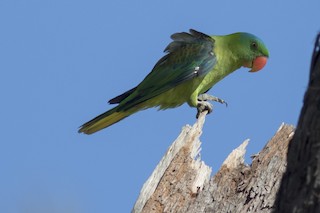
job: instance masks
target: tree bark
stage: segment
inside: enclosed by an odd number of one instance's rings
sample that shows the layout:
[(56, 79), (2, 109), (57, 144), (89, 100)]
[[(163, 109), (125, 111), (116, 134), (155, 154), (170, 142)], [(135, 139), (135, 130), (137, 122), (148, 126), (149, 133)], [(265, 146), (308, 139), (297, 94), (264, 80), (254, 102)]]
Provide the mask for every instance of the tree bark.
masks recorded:
[(288, 164), (286, 172), (285, 172), (277, 198), (275, 212), (288, 213), (312, 212), (319, 213), (320, 211), (320, 34), (318, 34), (315, 45), (312, 58), (309, 83), (307, 91), (304, 98), (304, 105), (301, 111), (297, 129), (289, 148), (288, 153)]
[(292, 126), (282, 124), (276, 134), (268, 143), (261, 152), (253, 156), (253, 161), (250, 166), (244, 163), (244, 159), (245, 149), (249, 141), (245, 141), (228, 156), (215, 176), (210, 179), (211, 169), (200, 160), (200, 147), (201, 143), (199, 139), (205, 119), (206, 112), (201, 114), (197, 122), (192, 126), (185, 126), (178, 137), (171, 146), (150, 177), (144, 185), (137, 200), (132, 212), (144, 212), (148, 213), (165, 212), (261, 212), (270, 212), (274, 202), (276, 193), (286, 166), (286, 157), (288, 144), (293, 135), (294, 129)]
[(200, 147), (201, 143), (199, 139), (202, 133), (202, 128), (205, 120), (206, 112), (201, 113), (196, 123), (192, 126), (185, 126), (180, 134), (170, 147), (158, 165), (144, 185), (136, 202), (132, 212), (158, 213), (163, 212), (214, 212), (218, 213), (257, 212), (267, 213), (272, 212), (290, 213), (295, 212), (320, 212), (320, 76), (320, 33), (317, 38), (312, 60), (309, 86), (304, 99), (304, 103), (296, 132), (293, 126), (282, 124), (276, 133), (259, 153), (253, 156), (252, 165), (247, 165), (244, 161), (245, 149), (249, 141), (245, 141), (227, 157), (220, 169), (214, 176), (210, 178), (211, 170), (200, 158)]

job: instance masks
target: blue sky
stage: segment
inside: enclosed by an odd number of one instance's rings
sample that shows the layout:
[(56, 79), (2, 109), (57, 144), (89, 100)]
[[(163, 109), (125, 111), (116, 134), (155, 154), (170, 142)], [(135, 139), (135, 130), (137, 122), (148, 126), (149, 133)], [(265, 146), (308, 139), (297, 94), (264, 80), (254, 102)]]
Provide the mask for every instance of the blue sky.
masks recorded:
[(260, 37), (269, 48), (270, 58), (267, 65), (262, 71), (253, 74), (242, 68), (216, 85), (210, 92), (228, 102), (228, 107), (216, 104), (213, 114), (207, 116), (202, 138), (202, 159), (216, 171), (229, 153), (247, 138), (251, 139), (247, 155), (257, 153), (273, 135), (282, 122), (296, 125), (308, 80), (310, 59), (315, 36), (319, 29), (318, 16), (319, 1), (297, 2), (287, 1), (200, 1), (131, 1), (27, 0), (0, 0), (0, 89), (1, 93), (0, 176), (0, 212), (14, 213), (45, 212), (78, 212), (83, 213), (114, 212), (130, 212), (142, 186), (184, 125), (194, 123), (196, 110), (184, 105), (175, 109), (163, 111), (152, 109), (138, 113), (105, 130), (90, 136), (77, 133), (77, 129), (82, 123), (111, 108), (106, 101), (139, 83), (163, 54), (163, 50), (170, 41), (171, 34), (193, 28), (208, 34), (227, 34), (239, 31), (250, 32)]

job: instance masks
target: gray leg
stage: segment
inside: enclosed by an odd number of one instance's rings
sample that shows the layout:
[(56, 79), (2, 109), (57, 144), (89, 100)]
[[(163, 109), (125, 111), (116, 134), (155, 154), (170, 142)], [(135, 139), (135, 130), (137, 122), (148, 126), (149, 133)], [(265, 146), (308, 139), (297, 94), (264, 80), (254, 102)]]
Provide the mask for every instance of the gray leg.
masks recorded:
[(200, 94), (198, 97), (198, 100), (201, 101), (213, 101), (218, 102), (222, 104), (225, 104), (226, 106), (228, 105), (227, 102), (222, 99), (219, 98), (205, 93), (204, 94)]
[(197, 113), (196, 118), (198, 118), (201, 112), (206, 111), (208, 111), (208, 114), (212, 112), (213, 108), (213, 105), (209, 102), (207, 101), (213, 101), (221, 103), (226, 105), (227, 107), (227, 102), (217, 97), (207, 94), (201, 94), (198, 96)]

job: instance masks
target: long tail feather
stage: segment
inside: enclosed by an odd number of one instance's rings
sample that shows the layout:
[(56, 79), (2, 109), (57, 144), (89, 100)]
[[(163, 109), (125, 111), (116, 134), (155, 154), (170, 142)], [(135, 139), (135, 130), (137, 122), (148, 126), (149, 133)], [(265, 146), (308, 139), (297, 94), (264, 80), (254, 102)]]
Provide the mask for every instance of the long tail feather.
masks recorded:
[(78, 131), (80, 133), (91, 134), (110, 126), (116, 123), (125, 118), (133, 113), (134, 112), (123, 111), (119, 111), (118, 113), (117, 108), (119, 107), (116, 107), (98, 116), (82, 125)]

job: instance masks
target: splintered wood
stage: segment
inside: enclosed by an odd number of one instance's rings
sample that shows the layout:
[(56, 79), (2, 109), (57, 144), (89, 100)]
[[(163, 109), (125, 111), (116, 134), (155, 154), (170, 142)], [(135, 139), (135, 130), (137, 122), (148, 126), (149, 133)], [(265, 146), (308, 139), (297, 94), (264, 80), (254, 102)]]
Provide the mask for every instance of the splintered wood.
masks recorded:
[(143, 187), (132, 211), (137, 212), (155, 213), (166, 212), (230, 212), (234, 213), (239, 212), (271, 212), (279, 185), (286, 166), (286, 156), (289, 143), (294, 133), (294, 128), (288, 125), (282, 124), (276, 134), (258, 154), (254, 155), (253, 160), (251, 165), (246, 165), (244, 161), (245, 149), (249, 140), (245, 141), (227, 157), (220, 169), (214, 176), (210, 178), (211, 170), (200, 158), (200, 147), (201, 143), (199, 139), (205, 119), (206, 112), (203, 112), (193, 126), (185, 126), (179, 136), (173, 143)]
[(203, 188), (204, 184), (209, 182), (211, 172), (211, 168), (205, 165), (204, 162), (200, 161), (199, 154), (201, 142), (200, 142), (199, 138), (202, 132), (202, 127), (204, 123), (206, 112), (200, 115), (198, 121), (192, 127), (188, 125), (183, 128), (182, 131), (178, 137), (173, 143), (152, 174), (143, 186), (138, 199), (134, 207), (133, 212), (171, 212), (175, 209), (183, 209), (188, 206), (189, 197), (194, 199), (198, 193)]

